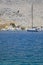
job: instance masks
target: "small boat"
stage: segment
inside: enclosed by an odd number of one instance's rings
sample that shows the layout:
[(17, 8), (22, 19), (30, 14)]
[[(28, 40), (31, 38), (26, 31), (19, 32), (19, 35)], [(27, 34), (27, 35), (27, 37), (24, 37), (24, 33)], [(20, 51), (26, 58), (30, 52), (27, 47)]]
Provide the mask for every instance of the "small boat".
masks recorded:
[(38, 32), (38, 29), (33, 28), (26, 31), (30, 32)]
[(29, 32), (38, 32), (39, 31), (36, 26), (35, 28), (33, 25), (33, 2), (32, 5), (32, 9), (31, 7), (32, 17), (32, 21), (31, 26), (32, 24), (31, 29), (26, 30)]

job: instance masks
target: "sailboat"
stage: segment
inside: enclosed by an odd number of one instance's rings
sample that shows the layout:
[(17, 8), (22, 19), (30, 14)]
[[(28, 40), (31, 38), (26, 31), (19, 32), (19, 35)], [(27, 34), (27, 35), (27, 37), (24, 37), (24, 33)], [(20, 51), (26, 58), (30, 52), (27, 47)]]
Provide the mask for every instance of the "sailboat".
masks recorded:
[(32, 5), (32, 9), (31, 7), (32, 15), (32, 24), (31, 29), (27, 30), (29, 32), (38, 32), (38, 29), (35, 27), (33, 27), (33, 3)]

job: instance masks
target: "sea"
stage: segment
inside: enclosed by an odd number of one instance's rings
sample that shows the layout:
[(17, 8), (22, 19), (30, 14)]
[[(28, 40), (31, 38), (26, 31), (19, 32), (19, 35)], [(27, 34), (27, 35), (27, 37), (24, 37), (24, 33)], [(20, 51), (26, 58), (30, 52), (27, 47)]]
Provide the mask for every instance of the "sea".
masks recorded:
[(0, 65), (43, 65), (43, 32), (34, 32), (20, 31), (0, 31)]

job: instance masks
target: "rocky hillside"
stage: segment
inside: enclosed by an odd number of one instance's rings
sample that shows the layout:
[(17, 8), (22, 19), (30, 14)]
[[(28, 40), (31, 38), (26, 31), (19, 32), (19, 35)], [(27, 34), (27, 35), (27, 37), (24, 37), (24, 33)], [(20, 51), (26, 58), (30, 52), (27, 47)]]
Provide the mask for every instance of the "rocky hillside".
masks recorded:
[[(43, 0), (0, 0), (0, 19), (5, 20), (7, 20), (2, 22), (6, 23), (4, 22), (9, 21), (13, 21), (17, 22), (18, 25), (27, 26), (31, 26), (32, 20), (32, 9), (31, 11), (32, 7), (32, 2), (33, 4), (33, 20), (34, 24), (33, 22), (34, 26), (43, 26)], [(40, 23), (41, 23), (41, 24), (40, 25)]]

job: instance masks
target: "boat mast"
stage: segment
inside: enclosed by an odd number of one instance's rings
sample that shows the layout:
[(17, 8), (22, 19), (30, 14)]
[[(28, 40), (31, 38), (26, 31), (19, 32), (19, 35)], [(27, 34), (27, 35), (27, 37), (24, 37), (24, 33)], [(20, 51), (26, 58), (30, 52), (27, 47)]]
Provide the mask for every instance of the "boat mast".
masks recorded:
[(32, 5), (32, 9), (31, 7), (32, 15), (32, 29), (33, 27), (33, 2)]

